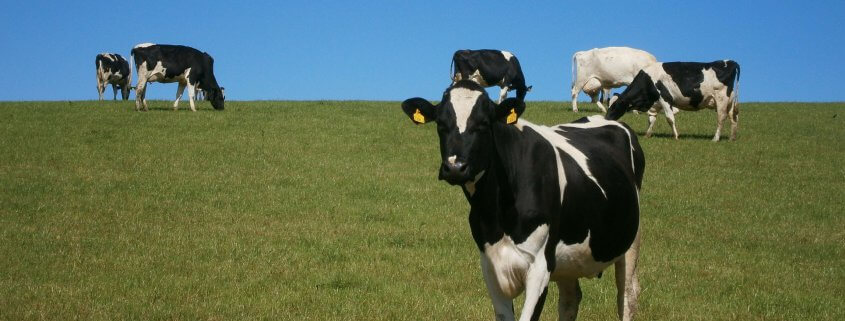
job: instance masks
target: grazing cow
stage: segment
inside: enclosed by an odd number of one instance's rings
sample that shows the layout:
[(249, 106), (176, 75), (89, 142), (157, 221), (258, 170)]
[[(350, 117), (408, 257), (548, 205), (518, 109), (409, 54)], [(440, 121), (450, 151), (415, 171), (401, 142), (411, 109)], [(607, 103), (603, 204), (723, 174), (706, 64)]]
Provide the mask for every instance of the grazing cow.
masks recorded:
[(691, 111), (696, 111), (704, 108), (715, 109), (717, 113), (717, 126), (713, 141), (719, 141), (723, 123), (726, 117), (731, 115), (731, 129), (730, 140), (735, 140), (738, 124), (738, 93), (740, 70), (739, 64), (731, 60), (722, 60), (708, 63), (686, 62), (674, 62), (653, 64), (640, 71), (631, 83), (621, 95), (615, 96), (606, 116), (607, 119), (616, 120), (622, 117), (627, 110), (649, 111), (649, 124), (646, 134), (647, 138), (652, 134), (657, 112), (662, 109), (676, 139), (680, 138), (675, 123), (673, 108)]
[(178, 109), (178, 104), (187, 85), (191, 111), (196, 111), (194, 100), (197, 89), (202, 89), (206, 94), (213, 107), (218, 110), (224, 109), (224, 97), (213, 73), (214, 60), (210, 55), (190, 47), (177, 45), (160, 45), (148, 43), (144, 43), (135, 46), (131, 51), (138, 73), (138, 80), (136, 88), (136, 110), (140, 110), (142, 103), (144, 111), (148, 109), (145, 97), (147, 82), (158, 82), (165, 83), (178, 82), (177, 96), (173, 106), (174, 110)]
[(603, 99), (606, 104), (610, 97), (610, 89), (629, 85), (633, 79), (640, 70), (653, 63), (657, 62), (656, 58), (651, 54), (642, 50), (625, 47), (608, 47), (606, 48), (596, 48), (586, 51), (580, 51), (573, 54), (572, 69), (572, 83), (571, 94), (573, 111), (577, 113), (577, 98), (579, 91), (583, 91), (590, 96), (592, 102), (596, 103), (604, 114), (606, 109), (602, 102), (595, 99), (600, 90), (603, 94)]
[(99, 100), (104, 100), (103, 96), (107, 85), (111, 84), (113, 91), (113, 99), (116, 100), (117, 89), (121, 90), (122, 100), (128, 100), (131, 87), (131, 70), (128, 61), (118, 54), (110, 53), (102, 53), (97, 55), (95, 61), (97, 81), (97, 88), (99, 96)]
[(459, 50), (454, 53), (452, 61), (452, 67), (454, 68), (452, 72), (453, 85), (457, 82), (464, 79), (472, 80), (484, 87), (498, 86), (501, 88), (500, 95), (498, 102), (504, 101), (508, 91), (517, 90), (517, 98), (523, 100), (529, 90), (531, 90), (531, 86), (526, 86), (525, 78), (518, 60), (511, 52), (485, 49), (483, 50)]
[(439, 171), (439, 179), (461, 187), (470, 205), (469, 222), (471, 232), (481, 256), (481, 269), (498, 320), (514, 320), (513, 299), (524, 291), (525, 299), (520, 320), (536, 320), (541, 313), (549, 281), (555, 281), (560, 289), (559, 312), (561, 320), (575, 320), (581, 296), (578, 278), (599, 276), (611, 264), (615, 264), (619, 319), (631, 320), (636, 308), (639, 287), (636, 273), (639, 243), (639, 193), (644, 171), (645, 161), (635, 133), (626, 125), (597, 116), (582, 118), (572, 123), (548, 127), (533, 124), (519, 118), (526, 106), (522, 100), (510, 97), (498, 105), (489, 99), (483, 88), (474, 82), (463, 80), (448, 88), (436, 107), (423, 98), (411, 98), (402, 103), (402, 110), (417, 124), (432, 122), (437, 124), (442, 162)]

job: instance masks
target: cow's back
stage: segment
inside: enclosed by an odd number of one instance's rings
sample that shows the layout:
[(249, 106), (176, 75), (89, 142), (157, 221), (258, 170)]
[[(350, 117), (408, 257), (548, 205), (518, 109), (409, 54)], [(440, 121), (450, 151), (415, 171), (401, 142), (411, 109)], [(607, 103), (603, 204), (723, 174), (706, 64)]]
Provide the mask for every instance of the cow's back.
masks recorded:
[(604, 86), (620, 86), (630, 84), (634, 77), (640, 70), (657, 61), (655, 57), (649, 53), (642, 50), (625, 47), (608, 47), (589, 50), (576, 53), (576, 61), (578, 62), (579, 76), (582, 68), (585, 77), (594, 77), (600, 80)]

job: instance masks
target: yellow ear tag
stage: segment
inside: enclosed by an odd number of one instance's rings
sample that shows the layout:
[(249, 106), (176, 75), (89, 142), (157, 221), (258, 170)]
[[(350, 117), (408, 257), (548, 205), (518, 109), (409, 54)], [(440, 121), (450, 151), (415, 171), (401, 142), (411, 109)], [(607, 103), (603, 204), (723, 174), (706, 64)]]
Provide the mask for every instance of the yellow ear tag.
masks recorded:
[(516, 122), (518, 117), (516, 113), (514, 108), (513, 107), (510, 111), (510, 114), (507, 116), (506, 121), (507, 124), (512, 124)]
[(415, 113), (413, 115), (413, 120), (418, 123), (422, 124), (425, 123), (425, 118), (421, 113), (419, 109), (416, 109)]

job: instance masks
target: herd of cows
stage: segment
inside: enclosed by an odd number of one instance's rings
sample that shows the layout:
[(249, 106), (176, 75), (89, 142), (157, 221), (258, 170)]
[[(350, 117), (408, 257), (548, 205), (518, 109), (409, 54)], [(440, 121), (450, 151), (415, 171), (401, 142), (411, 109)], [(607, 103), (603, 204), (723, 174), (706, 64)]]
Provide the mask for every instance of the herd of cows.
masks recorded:
[[(582, 118), (570, 123), (553, 126), (536, 125), (521, 118), (526, 107), (524, 99), (532, 87), (527, 85), (518, 59), (511, 52), (494, 50), (458, 50), (452, 58), (452, 81), (437, 105), (417, 96), (401, 103), (402, 111), (416, 124), (436, 123), (441, 155), (439, 179), (461, 188), (470, 205), (469, 222), (472, 237), (480, 252), (481, 269), (497, 320), (515, 320), (513, 299), (524, 292), (525, 299), (519, 320), (537, 320), (545, 303), (549, 282), (554, 281), (559, 287), (559, 320), (575, 320), (581, 299), (580, 278), (600, 277), (607, 267), (614, 265), (617, 290), (617, 312), (620, 320), (632, 320), (636, 312), (639, 290), (637, 263), (640, 244), (639, 197), (645, 166), (645, 158), (635, 132), (625, 124), (616, 121), (628, 111), (641, 111), (649, 113), (647, 136), (651, 134), (657, 113), (663, 110), (677, 140), (674, 115), (678, 110), (716, 109), (718, 121), (714, 141), (718, 141), (724, 118), (731, 116), (731, 141), (736, 138), (738, 115), (737, 91), (740, 69), (736, 61), (724, 60), (707, 63), (681, 62), (660, 63), (652, 54), (621, 46), (578, 52), (573, 57), (572, 108), (577, 111), (576, 95), (583, 90), (606, 114)], [(194, 98), (199, 91), (204, 92), (215, 109), (223, 109), (224, 95), (213, 74), (213, 58), (208, 54), (189, 47), (145, 43), (133, 47), (132, 55), (138, 76), (136, 88), (136, 110), (146, 109), (145, 88), (147, 82), (179, 82), (175, 109), (186, 86), (191, 109), (195, 111)], [(131, 73), (128, 62), (118, 54), (97, 55), (98, 92), (102, 100), (105, 85), (112, 84), (115, 97), (119, 88), (125, 101), (129, 96)], [(502, 89), (496, 102), (491, 99), (484, 88), (497, 85)], [(621, 94), (610, 95), (610, 89), (627, 86)], [(516, 90), (516, 97), (506, 98), (511, 90)]]

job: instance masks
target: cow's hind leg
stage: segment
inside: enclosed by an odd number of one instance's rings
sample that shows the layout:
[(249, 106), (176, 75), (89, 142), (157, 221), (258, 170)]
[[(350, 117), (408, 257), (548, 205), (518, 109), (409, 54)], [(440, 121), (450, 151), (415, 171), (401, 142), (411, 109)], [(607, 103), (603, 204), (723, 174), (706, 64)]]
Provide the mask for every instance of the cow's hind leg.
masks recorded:
[(489, 295), (493, 304), (495, 315), (497, 321), (514, 321), (514, 314), (512, 298), (507, 297), (501, 290), (492, 267), (488, 259), (482, 253), (481, 264), (482, 272)]
[(582, 295), (578, 279), (570, 279), (557, 281), (559, 290), (558, 317), (560, 321), (572, 321), (576, 320)]
[(631, 321), (636, 313), (637, 307), (639, 290), (640, 290), (637, 273), (637, 268), (640, 238), (639, 231), (633, 243), (623, 258), (619, 259), (615, 264), (615, 275), (617, 291), (617, 309), (620, 321)]
[(732, 107), (729, 112), (731, 117), (731, 131), (730, 140), (736, 140), (736, 138), (738, 127), (738, 114), (739, 116), (738, 101), (737, 103), (735, 99), (731, 102)]

